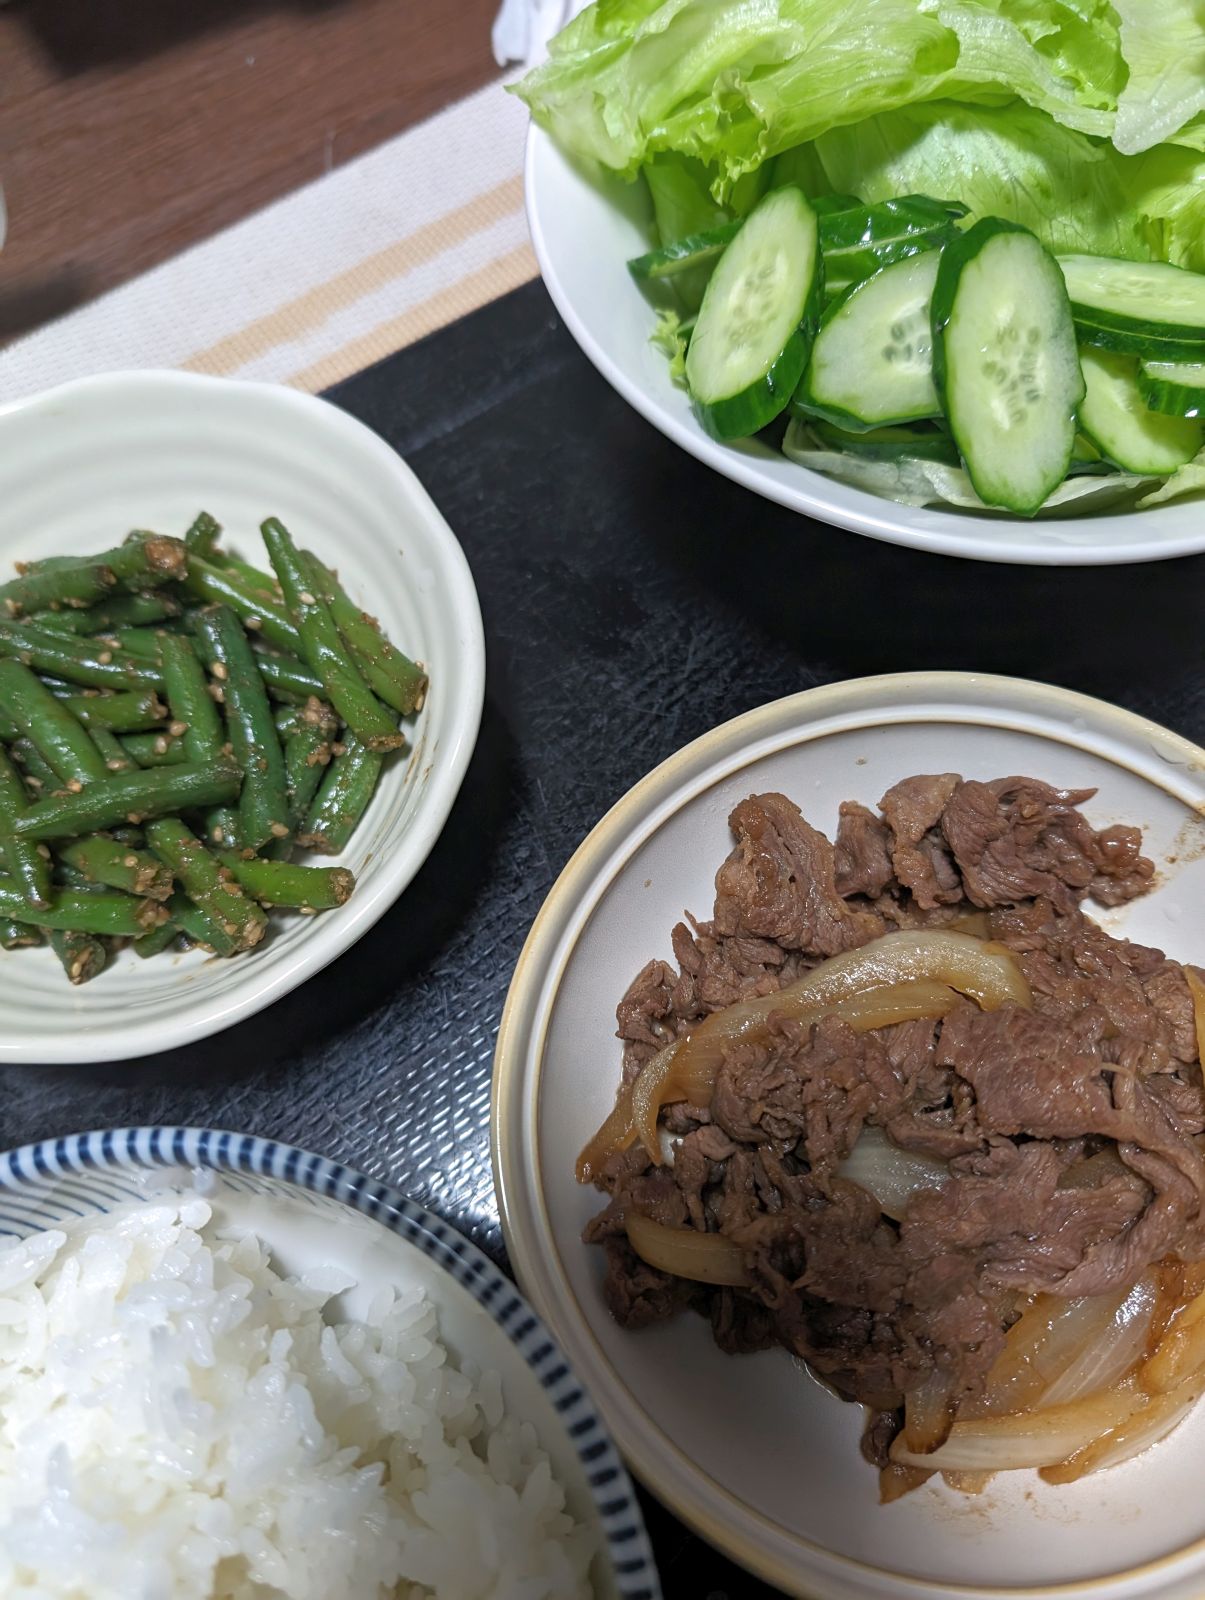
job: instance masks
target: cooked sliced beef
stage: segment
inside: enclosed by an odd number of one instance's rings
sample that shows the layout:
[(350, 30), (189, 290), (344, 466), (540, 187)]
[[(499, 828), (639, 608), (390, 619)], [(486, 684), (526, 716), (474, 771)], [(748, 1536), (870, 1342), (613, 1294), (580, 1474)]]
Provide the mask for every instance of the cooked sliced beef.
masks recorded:
[(842, 897), (862, 896), (875, 900), (893, 881), (895, 876), (891, 855), (891, 834), (887, 824), (864, 806), (856, 802), (843, 802), (840, 807), (838, 832), (834, 844), (835, 888)]
[(747, 798), (735, 807), (729, 820), (738, 844), (716, 875), (715, 931), (729, 937), (743, 935), (774, 940), (786, 950), (828, 956), (859, 946), (884, 931), (882, 921), (870, 911), (851, 909), (836, 891), (833, 845), (806, 822), (798, 808), (783, 795), (771, 793)]
[(874, 1110), (884, 1114), (901, 1101), (902, 1091), (882, 1043), (872, 1034), (858, 1034), (837, 1018), (831, 1017), (810, 1028), (787, 1018), (775, 1018), (765, 1038), (729, 1044), (717, 1076), (710, 1110), (714, 1122), (736, 1141), (786, 1150), (798, 1146), (814, 1171), (828, 1171), (850, 1152), (866, 1117)]
[(1033, 992), (1035, 1009), (1074, 1030), (1082, 1019), (1103, 1016), (1103, 1036), (1122, 1041), (1138, 1041), (1142, 1071), (1163, 1071), (1178, 1062), (1192, 1062), (1197, 1056), (1191, 997), (1182, 968), (1155, 949), (1115, 938), (1085, 916), (1077, 906), (1060, 913), (1047, 898), (991, 915), (991, 936), (1014, 950)]
[(624, 1235), (607, 1235), (602, 1241), (606, 1256), (605, 1297), (611, 1313), (623, 1327), (635, 1331), (669, 1319), (691, 1304), (698, 1295), (697, 1286), (647, 1265), (631, 1248)]
[[(750, 797), (731, 813), (736, 846), (717, 874), (712, 921), (680, 923), (672, 933), (673, 962), (651, 961), (638, 975), (616, 1012), (628, 1078), (668, 1041), (688, 1033), (704, 1017), (747, 996), (775, 994), (825, 957), (855, 948), (889, 930), (960, 923), (1009, 947), (1032, 988), (1033, 1010), (961, 1003), (946, 1015), (859, 1034), (835, 1016), (807, 1026), (778, 1013), (756, 1033), (726, 1044), (709, 1107), (667, 1106), (661, 1124), (676, 1139), (672, 1164), (654, 1165), (638, 1145), (609, 1160), (598, 1181), (609, 1201), (585, 1232), (606, 1249), (605, 1294), (623, 1325), (638, 1329), (692, 1307), (708, 1315), (720, 1348), (742, 1353), (780, 1344), (804, 1359), (839, 1393), (873, 1409), (863, 1450), (881, 1465), (907, 1395), (937, 1370), (954, 1398), (976, 1392), (999, 1352), (1019, 1294), (1091, 1295), (1122, 1287), (1156, 1260), (1205, 1258), (1205, 1099), (1191, 996), (1182, 967), (1157, 950), (1112, 937), (1082, 912), (1086, 897), (1117, 905), (1148, 888), (1153, 873), (1136, 828), (1093, 829), (1078, 809), (1093, 791), (1064, 791), (1025, 777), (982, 783), (943, 773), (904, 780), (883, 796), (880, 816), (853, 802), (842, 806), (835, 848), (779, 793)], [(744, 1288), (710, 1288), (661, 1274), (633, 1254), (624, 1231), (633, 1212), (674, 1227), (721, 1233), (740, 1245), (749, 1281)], [(885, 1218), (871, 1193), (841, 1176), (841, 1165), (868, 1124), (899, 1146), (946, 1162), (948, 1179), (913, 1194), (901, 1224)]]
[(1140, 855), (1141, 836), (1136, 829), (1116, 827), (1096, 833), (1077, 808), (1094, 795), (1095, 790), (1059, 790), (1037, 780), (1015, 777), (984, 783), (972, 780), (957, 785), (942, 816), (942, 830), (962, 877), (966, 898), (983, 908), (1012, 905), (1031, 898), (1047, 897), (1060, 909), (1070, 909), (1086, 892), (1108, 904), (1119, 904), (1145, 891), (1153, 874), (1153, 863)]
[(895, 876), (922, 910), (960, 902), (964, 897), (961, 878), (939, 829), (946, 806), (962, 780), (955, 773), (907, 778), (889, 789), (880, 802), (880, 808), (893, 834), (891, 858)]

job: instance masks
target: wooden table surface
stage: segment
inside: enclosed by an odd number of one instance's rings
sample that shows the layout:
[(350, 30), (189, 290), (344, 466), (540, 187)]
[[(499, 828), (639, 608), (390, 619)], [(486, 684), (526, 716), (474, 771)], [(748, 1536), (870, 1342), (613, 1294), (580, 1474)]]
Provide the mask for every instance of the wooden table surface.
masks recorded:
[(0, 10), (0, 172), (9, 212), (8, 240), (0, 256), (0, 342), (13, 337), (107, 290), (399, 132), (484, 83), (497, 71), (488, 46), (494, 0), (189, 0), (18, 0)]

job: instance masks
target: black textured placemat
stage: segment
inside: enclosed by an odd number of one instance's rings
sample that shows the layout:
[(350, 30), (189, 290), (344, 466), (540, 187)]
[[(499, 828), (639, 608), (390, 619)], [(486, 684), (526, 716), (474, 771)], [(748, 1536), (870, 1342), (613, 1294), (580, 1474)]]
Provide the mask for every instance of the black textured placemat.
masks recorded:
[[(1204, 557), (1143, 567), (1082, 570), (995, 567), (908, 552), (811, 523), (720, 479), (663, 439), (612, 392), (577, 350), (536, 282), (341, 385), (330, 397), (388, 438), (417, 471), (464, 545), (482, 601), (489, 661), (482, 733), (460, 799), (428, 863), (394, 909), (348, 954), (262, 1015), (192, 1049), (108, 1068), (6, 1068), (0, 1081), (0, 1146), (94, 1127), (163, 1122), (200, 1123), (288, 1139), (386, 1178), (459, 1224), (496, 1257), (502, 1252), (489, 1163), (488, 1098), (493, 1040), (512, 967), (535, 912), (569, 854), (608, 807), (656, 763), (715, 724), (763, 702), (822, 682), (899, 669), (962, 668), (1039, 678), (1114, 700), (1205, 743)], [(649, 1503), (649, 1518), (669, 1600), (743, 1600), (770, 1595)]]

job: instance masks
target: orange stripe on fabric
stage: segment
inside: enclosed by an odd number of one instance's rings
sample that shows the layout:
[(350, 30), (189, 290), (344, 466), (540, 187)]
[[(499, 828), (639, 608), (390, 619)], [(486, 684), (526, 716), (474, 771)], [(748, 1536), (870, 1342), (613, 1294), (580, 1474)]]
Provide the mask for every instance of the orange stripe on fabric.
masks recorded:
[(419, 228), (182, 362), (183, 369), (224, 376), (313, 330), (348, 305), (404, 275), (519, 210), (522, 203), (522, 176), (516, 174), (452, 211)]
[(529, 245), (524, 244), (392, 319), (286, 379), (290, 385), (313, 393), (332, 385), (484, 305), (537, 276), (538, 267)]

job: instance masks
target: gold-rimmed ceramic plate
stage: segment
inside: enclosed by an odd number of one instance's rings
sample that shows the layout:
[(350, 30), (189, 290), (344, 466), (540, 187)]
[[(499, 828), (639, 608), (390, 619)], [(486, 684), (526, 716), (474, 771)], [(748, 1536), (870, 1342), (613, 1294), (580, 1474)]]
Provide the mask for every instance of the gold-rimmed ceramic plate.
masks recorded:
[(724, 725), (681, 751), (643, 780), (599, 823), (566, 867), (537, 919), (516, 970), (500, 1031), (494, 1078), (494, 1169), (508, 1248), (523, 1287), (562, 1345), (639, 1477), (707, 1538), (791, 1593), (823, 1600), (971, 1600), (988, 1595), (1103, 1596), (1113, 1600), (1196, 1600), (1205, 1590), (1205, 1498), (1197, 1487), (1205, 1434), (1204, 1405), (1168, 1440), (1124, 1466), (1058, 1489), (1027, 1473), (1001, 1474), (981, 1497), (956, 1496), (937, 1480), (889, 1507), (878, 1506), (876, 1476), (859, 1457), (860, 1410), (836, 1400), (783, 1351), (735, 1359), (716, 1350), (705, 1322), (692, 1316), (633, 1335), (611, 1322), (601, 1296), (602, 1256), (579, 1241), (601, 1198), (573, 1181), (573, 1157), (612, 1105), (621, 1062), (613, 1011), (633, 975), (650, 956), (670, 957), (669, 931), (685, 910), (710, 915), (714, 872), (730, 848), (727, 814), (748, 793), (778, 788), (831, 836), (842, 798), (873, 804), (892, 782), (915, 772), (956, 771), (979, 779), (1024, 772), (1062, 786), (1098, 788), (1086, 811), (1095, 824), (1140, 823), (1160, 872), (1154, 892), (1129, 906), (1096, 913), (1105, 927), (1200, 963), (1205, 953), (1205, 753), (1167, 730), (1111, 706), (1044, 685), (968, 674), (911, 674), (853, 681), (783, 699)]

